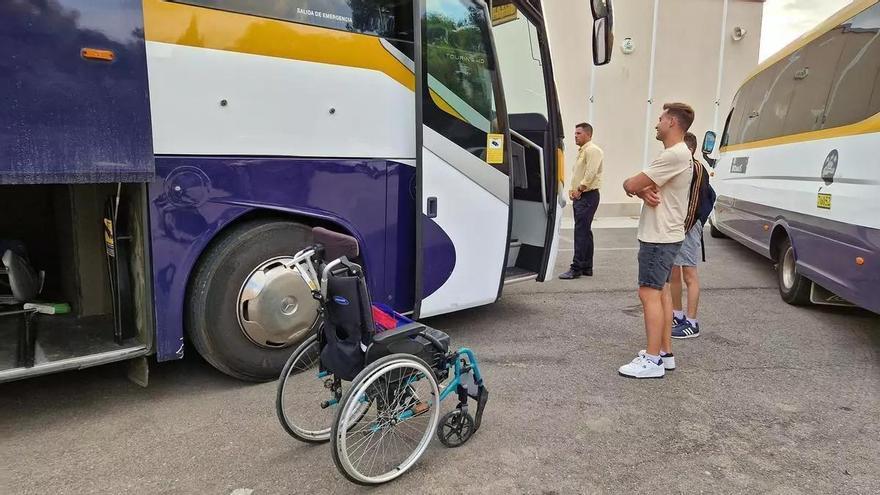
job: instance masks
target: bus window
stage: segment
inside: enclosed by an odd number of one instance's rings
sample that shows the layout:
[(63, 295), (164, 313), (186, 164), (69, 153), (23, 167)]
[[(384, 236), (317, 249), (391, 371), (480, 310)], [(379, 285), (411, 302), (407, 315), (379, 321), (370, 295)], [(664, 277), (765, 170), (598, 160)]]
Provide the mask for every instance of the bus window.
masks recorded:
[(389, 38), (409, 41), (413, 41), (412, 22), (412, 0), (297, 0), (275, 1), (231, 0), (171, 0), (176, 2), (269, 18)]
[(770, 71), (764, 71), (754, 77), (748, 84), (748, 91), (744, 92), (741, 105), (743, 112), (741, 120), (738, 124), (738, 132), (735, 136), (737, 143), (747, 143), (756, 140), (757, 132), (760, 120), (761, 110), (770, 86), (772, 75)]
[(429, 75), (428, 85), (431, 92), (431, 98), (427, 100), (424, 110), (425, 124), (475, 155), (485, 160), (487, 133), (498, 132), (495, 108), (495, 68), (489, 46), (488, 22), (483, 5), (476, 0), (429, 0), (426, 5), (427, 25), (425, 39), (426, 63)]
[(770, 87), (760, 110), (760, 120), (756, 133), (756, 140), (769, 139), (783, 135), (785, 121), (788, 114), (794, 91), (794, 78), (796, 73), (800, 68), (802, 53), (800, 51), (787, 58), (778, 62), (766, 71), (772, 72)]
[(505, 99), (509, 114), (538, 114), (548, 119), (547, 97), (544, 77), (542, 57), (538, 30), (526, 16), (520, 13), (517, 18), (495, 27), (493, 31), (504, 85)]
[(742, 104), (743, 96), (749, 87), (746, 85), (739, 90), (734, 97), (731, 106), (731, 110), (727, 120), (721, 144), (722, 147), (738, 144), (736, 137), (741, 124), (744, 111)]
[(842, 52), (845, 39), (838, 28), (825, 34), (808, 44), (803, 50), (804, 54), (799, 67), (794, 76), (794, 94), (786, 120), (784, 130), (784, 135), (790, 135), (817, 130), (821, 128), (827, 102), (838, 61)]
[(824, 127), (829, 128), (851, 124), (862, 120), (880, 111), (877, 106), (880, 101), (880, 96), (875, 88), (880, 78), (880, 4), (877, 4), (844, 23), (841, 27), (845, 44), (832, 85), (827, 107), (827, 114)]

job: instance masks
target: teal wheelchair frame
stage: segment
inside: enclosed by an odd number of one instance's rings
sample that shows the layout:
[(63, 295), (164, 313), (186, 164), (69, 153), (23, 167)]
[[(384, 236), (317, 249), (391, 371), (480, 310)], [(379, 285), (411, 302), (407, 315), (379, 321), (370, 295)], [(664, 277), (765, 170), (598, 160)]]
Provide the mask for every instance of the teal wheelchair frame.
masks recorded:
[[(309, 286), (320, 307), (313, 334), (293, 352), (280, 376), (276, 399), (276, 411), (283, 428), (293, 437), (308, 443), (330, 442), (334, 463), (346, 478), (358, 484), (375, 485), (391, 481), (404, 473), (418, 461), (434, 435), (447, 447), (461, 447), (479, 428), (489, 395), (474, 352), (468, 348), (449, 351), (449, 336), (440, 331), (410, 320), (387, 307), (370, 301), (360, 266), (347, 260), (358, 256), (357, 243), (350, 237), (317, 228), (313, 230), (317, 244), (294, 255), (294, 265)], [(347, 339), (344, 358), (354, 360), (335, 370), (327, 363), (340, 363), (340, 356), (327, 356), (336, 349), (327, 340), (347, 338), (354, 326), (341, 324), (333, 302), (342, 299), (347, 307), (363, 299), (370, 310), (361, 311), (355, 322), (371, 333)], [(359, 293), (334, 294), (330, 288), (333, 277), (355, 277)], [(454, 393), (459, 399), (454, 409), (440, 417), (440, 403)], [(471, 415), (469, 400), (476, 401), (476, 411)], [(352, 341), (360, 346), (360, 352), (352, 351)], [(351, 316), (351, 308), (341, 308)]]

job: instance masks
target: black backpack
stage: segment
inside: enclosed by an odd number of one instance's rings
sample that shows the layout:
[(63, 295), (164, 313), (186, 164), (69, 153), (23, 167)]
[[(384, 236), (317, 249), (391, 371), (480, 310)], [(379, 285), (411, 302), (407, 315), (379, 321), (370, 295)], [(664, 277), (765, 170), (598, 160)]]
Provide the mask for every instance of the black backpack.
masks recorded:
[[(709, 181), (709, 175), (704, 166), (697, 160), (693, 160), (693, 174), (689, 193), (688, 208), (685, 224), (685, 233), (689, 232), (699, 220), (704, 227), (712, 211), (717, 196)], [(702, 255), (704, 263), (705, 261), (705, 247), (703, 245)], [(701, 245), (702, 243), (702, 235), (701, 233)]]

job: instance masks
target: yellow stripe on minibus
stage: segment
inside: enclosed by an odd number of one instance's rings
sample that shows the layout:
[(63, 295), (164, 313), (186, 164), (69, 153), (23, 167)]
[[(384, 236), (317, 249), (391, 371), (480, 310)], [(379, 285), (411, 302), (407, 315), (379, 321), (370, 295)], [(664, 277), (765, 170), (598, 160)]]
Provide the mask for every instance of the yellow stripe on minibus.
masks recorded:
[(720, 151), (726, 153), (736, 151), (798, 143), (818, 140), (838, 138), (880, 132), (880, 112), (872, 117), (856, 123), (844, 126), (783, 136), (722, 147)]

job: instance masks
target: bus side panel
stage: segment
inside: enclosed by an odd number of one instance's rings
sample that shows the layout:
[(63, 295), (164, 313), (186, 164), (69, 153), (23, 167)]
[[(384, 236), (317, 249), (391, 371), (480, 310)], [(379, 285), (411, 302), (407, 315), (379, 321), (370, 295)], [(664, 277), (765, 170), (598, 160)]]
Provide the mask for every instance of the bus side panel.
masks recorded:
[(58, 0), (50, 2), (32, 0), (6, 1), (0, 1), (0, 153), (0, 184), (81, 183), (150, 181), (153, 176), (153, 157), (147, 70), (141, 0), (118, 0), (114, 2), (96, 2), (92, 0)]
[[(876, 268), (880, 263), (880, 204), (876, 200), (878, 188), (877, 132), (863, 134), (797, 142), (775, 146), (751, 148), (725, 153), (718, 162), (714, 184), (719, 195), (716, 205), (716, 226), (731, 237), (765, 256), (771, 256), (770, 237), (777, 225), (784, 225), (794, 247), (800, 273), (827, 289), (857, 305), (880, 312), (880, 272)], [(859, 256), (865, 261), (861, 266), (855, 262)], [(825, 168), (830, 161), (834, 168)]]
[[(789, 234), (795, 250), (798, 271), (811, 280), (852, 303), (876, 313), (880, 313), (880, 271), (876, 268), (880, 258), (880, 230), (825, 220), (821, 218), (795, 214), (795, 221), (789, 220), (790, 227)], [(855, 262), (858, 256), (867, 261), (861, 266)]]
[[(724, 207), (723, 219), (718, 221), (727, 234), (751, 249), (767, 257), (772, 256), (770, 242), (772, 234), (777, 226), (783, 226), (794, 248), (799, 273), (845, 299), (861, 307), (880, 313), (880, 270), (870, 268), (880, 262), (880, 230), (831, 220), (745, 201), (722, 198), (725, 203), (736, 203), (736, 208)], [(858, 265), (855, 260), (860, 257), (866, 260), (864, 265)], [(765, 232), (763, 225), (771, 226)]]
[[(409, 214), (416, 208), (409, 192), (414, 172), (412, 166), (381, 160), (281, 158), (182, 157), (156, 157), (158, 179), (150, 185), (151, 225), (157, 323), (158, 360), (163, 361), (183, 357), (183, 320), (187, 287), (191, 273), (200, 256), (213, 239), (236, 218), (258, 209), (262, 209), (331, 221), (349, 230), (361, 243), (367, 272), (386, 276), (367, 277), (373, 299), (388, 302), (398, 310), (409, 311), (412, 303), (412, 284), (387, 285), (414, 279), (412, 252), (414, 237)], [(393, 241), (394, 258), (387, 258), (386, 246)], [(398, 263), (386, 263), (395, 258)], [(297, 248), (291, 247), (291, 256)]]

